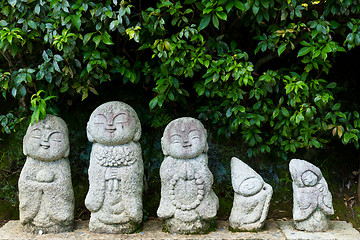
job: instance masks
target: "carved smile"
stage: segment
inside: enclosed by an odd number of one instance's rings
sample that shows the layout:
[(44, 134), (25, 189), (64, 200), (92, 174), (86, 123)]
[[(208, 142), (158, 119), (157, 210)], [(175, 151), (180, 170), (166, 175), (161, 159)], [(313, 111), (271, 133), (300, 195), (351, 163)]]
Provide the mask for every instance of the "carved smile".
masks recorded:
[(183, 145), (183, 148), (189, 148), (193, 145), (191, 144), (186, 144), (188, 145)]
[(45, 145), (41, 144), (40, 146), (45, 149), (47, 149), (51, 146), (49, 145)]
[(107, 131), (111, 133), (115, 132), (116, 130), (116, 128), (106, 128), (106, 132)]

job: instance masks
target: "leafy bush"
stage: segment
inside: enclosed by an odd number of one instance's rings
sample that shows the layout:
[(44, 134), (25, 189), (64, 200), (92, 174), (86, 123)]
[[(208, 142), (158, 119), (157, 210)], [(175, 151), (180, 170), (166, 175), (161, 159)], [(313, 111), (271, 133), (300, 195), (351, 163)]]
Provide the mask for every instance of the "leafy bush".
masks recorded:
[[(0, 87), (4, 103), (16, 99), (21, 107), (33, 111), (33, 120), (37, 120), (49, 111), (55, 111), (46, 102), (56, 105), (52, 96), (76, 99), (79, 94), (84, 102), (90, 94), (103, 95), (106, 91), (98, 92), (102, 83), (120, 80), (126, 88), (130, 83), (147, 92), (147, 102), (154, 115), (162, 116), (167, 106), (192, 106), (198, 113), (199, 118), (212, 124), (219, 133), (229, 137), (233, 134), (240, 134), (248, 147), (248, 156), (273, 151), (280, 153), (293, 152), (300, 148), (320, 148), (336, 135), (345, 145), (350, 142), (359, 147), (360, 122), (359, 113), (353, 108), (344, 108), (335, 94), (338, 88), (337, 83), (328, 81), (337, 54), (352, 50), (360, 45), (360, 5), (358, 0), (302, 1), (292, 0), (221, 0), (217, 1), (173, 0), (147, 1), (51, 0), (28, 1), (19, 0), (0, 0)], [(157, 126), (167, 123), (154, 116), (152, 125)], [(18, 118), (23, 117), (18, 108), (8, 109)], [(1, 123), (6, 133), (14, 127)], [(39, 94), (43, 92), (47, 96), (43, 99)], [(5, 113), (1, 119), (9, 118)]]

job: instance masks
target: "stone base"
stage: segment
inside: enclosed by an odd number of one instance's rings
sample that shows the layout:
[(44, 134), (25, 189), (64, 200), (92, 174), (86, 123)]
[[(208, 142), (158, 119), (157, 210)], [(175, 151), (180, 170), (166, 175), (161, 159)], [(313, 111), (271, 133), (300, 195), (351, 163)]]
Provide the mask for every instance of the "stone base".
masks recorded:
[(245, 224), (237, 223), (230, 222), (230, 230), (233, 231), (242, 231), (240, 232), (249, 231), (257, 231), (261, 230), (264, 226), (264, 222), (257, 222), (249, 224)]
[(277, 221), (280, 228), (285, 235), (287, 240), (351, 240), (360, 239), (360, 233), (353, 228), (350, 223), (343, 221), (330, 221), (330, 229), (324, 232), (311, 232), (301, 231), (296, 229), (294, 223), (291, 221)]
[[(163, 222), (157, 219), (153, 219), (144, 223), (142, 231), (131, 234), (114, 234), (94, 233), (89, 231), (89, 221), (75, 220), (74, 232), (66, 232), (54, 234), (48, 234), (36, 235), (22, 231), (22, 226), (18, 220), (14, 220), (10, 221), (0, 228), (0, 239), (7, 239), (16, 240), (23, 239), (46, 240), (94, 240), (104, 240), (123, 239), (127, 240), (142, 239), (167, 239), (171, 240), (206, 239), (222, 240), (226, 239), (257, 240), (281, 240), (292, 239), (290, 240), (319, 239), (321, 240), (326, 239), (350, 240), (360, 239), (360, 233), (353, 228), (348, 223), (341, 221), (330, 221), (333, 228), (330, 232), (310, 233), (295, 230), (292, 222), (283, 221), (279, 222), (272, 220), (265, 220), (264, 227), (261, 231), (255, 232), (231, 232), (228, 230), (229, 226), (228, 221), (224, 221), (216, 220), (216, 229), (210, 233), (204, 234), (184, 235), (173, 233), (167, 233), (162, 231), (163, 226)], [(287, 226), (293, 227), (291, 229), (284, 227)], [(279, 224), (283, 230), (279, 230)]]
[(139, 223), (130, 222), (122, 224), (106, 224), (97, 219), (93, 218), (90, 218), (89, 225), (89, 229), (91, 232), (100, 233), (122, 234), (129, 234), (134, 232), (140, 227)]
[(173, 233), (185, 234), (204, 233), (208, 232), (211, 226), (210, 221), (200, 219), (194, 220), (196, 221), (186, 222), (182, 221), (175, 218), (171, 218), (171, 219), (164, 220), (164, 231), (167, 231)]
[(73, 231), (73, 224), (67, 225), (54, 225), (46, 227), (41, 226), (37, 226), (31, 223), (26, 223), (28, 224), (22, 225), (23, 231), (28, 232), (34, 234), (43, 234), (54, 233), (69, 232)]

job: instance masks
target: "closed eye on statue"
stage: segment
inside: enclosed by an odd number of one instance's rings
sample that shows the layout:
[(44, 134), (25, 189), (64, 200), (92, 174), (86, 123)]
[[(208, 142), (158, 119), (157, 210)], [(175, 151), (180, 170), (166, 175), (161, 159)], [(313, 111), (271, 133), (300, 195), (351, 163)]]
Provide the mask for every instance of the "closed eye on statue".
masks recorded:
[(36, 128), (36, 129), (33, 130), (31, 135), (32, 135), (33, 138), (40, 139), (41, 137), (41, 130)]
[(99, 114), (95, 116), (94, 119), (94, 123), (97, 124), (104, 124), (108, 121), (107, 120), (106, 116), (102, 114)]
[(121, 113), (117, 115), (116, 115), (113, 120), (114, 123), (124, 123), (128, 121), (128, 114), (126, 113)]
[(189, 138), (192, 139), (199, 139), (200, 137), (199, 131), (196, 129), (194, 129), (190, 131), (189, 134)]
[(171, 136), (170, 139), (170, 143), (181, 143), (181, 136), (177, 134), (175, 134)]
[(57, 142), (61, 142), (62, 140), (62, 134), (59, 132), (52, 132), (51, 134), (50, 132), (49, 139), (49, 140)]

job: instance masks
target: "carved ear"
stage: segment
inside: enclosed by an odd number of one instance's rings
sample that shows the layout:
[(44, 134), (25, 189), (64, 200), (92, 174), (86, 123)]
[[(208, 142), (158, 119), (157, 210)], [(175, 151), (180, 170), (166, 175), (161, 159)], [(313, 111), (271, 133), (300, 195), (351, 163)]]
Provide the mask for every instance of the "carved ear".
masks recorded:
[(161, 139), (161, 143), (162, 149), (164, 156), (168, 156), (169, 154), (168, 147), (166, 143), (165, 144), (165, 140), (163, 136)]
[(141, 123), (137, 124), (137, 128), (135, 133), (133, 139), (134, 142), (138, 142), (140, 140), (141, 134), (141, 126), (140, 124)]
[(70, 151), (70, 147), (68, 147), (68, 148), (64, 155), (64, 158), (68, 158)]
[(89, 127), (89, 123), (87, 126), (87, 135), (88, 141), (93, 142), (94, 142), (94, 139), (91, 133), (90, 132)]
[(206, 140), (205, 149), (206, 154), (207, 153), (209, 148), (208, 143)]

